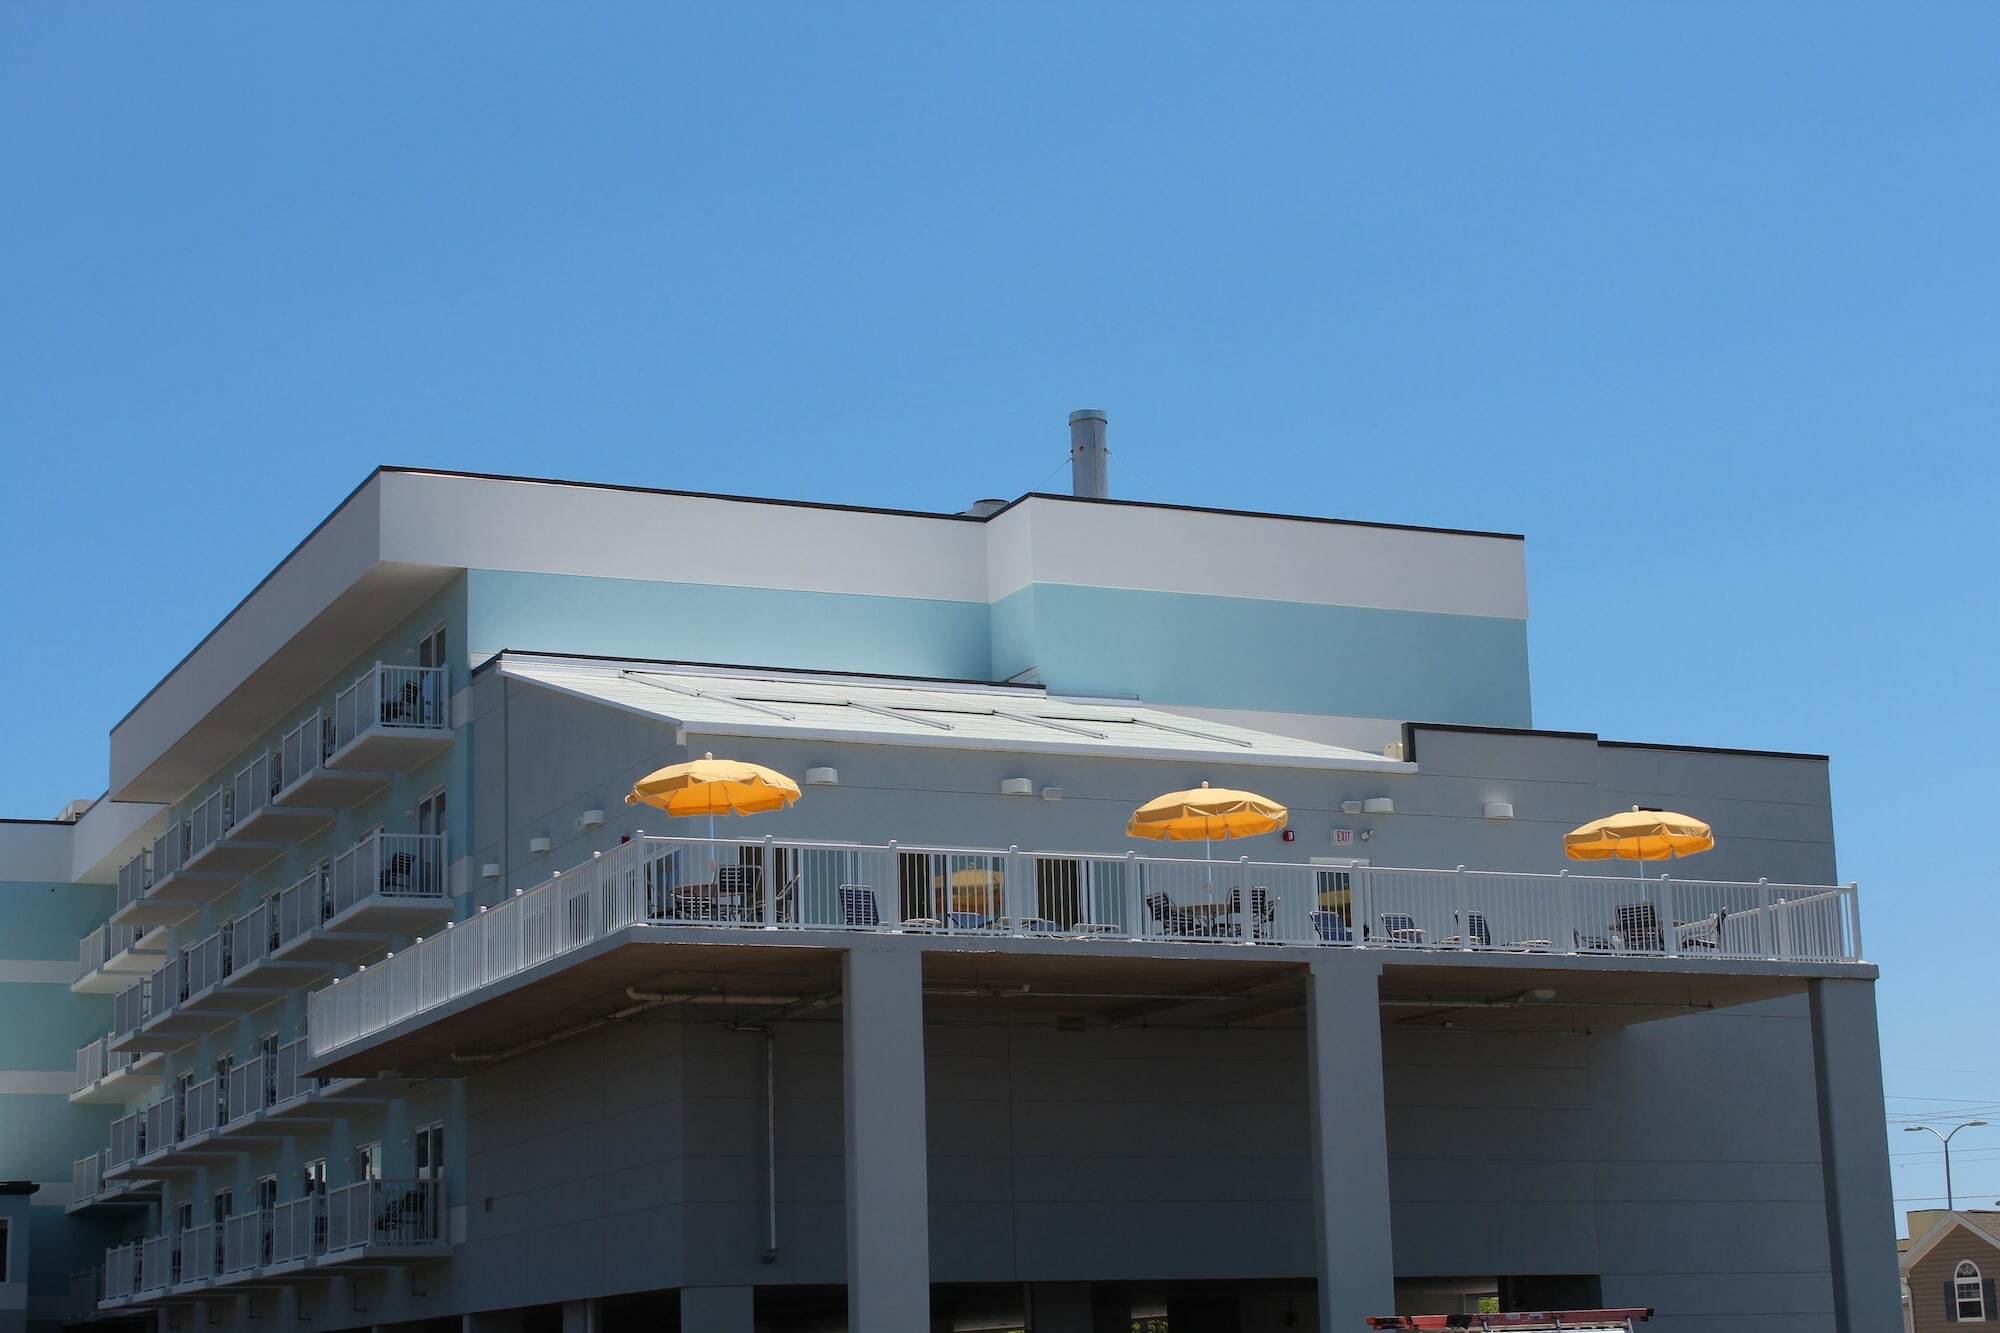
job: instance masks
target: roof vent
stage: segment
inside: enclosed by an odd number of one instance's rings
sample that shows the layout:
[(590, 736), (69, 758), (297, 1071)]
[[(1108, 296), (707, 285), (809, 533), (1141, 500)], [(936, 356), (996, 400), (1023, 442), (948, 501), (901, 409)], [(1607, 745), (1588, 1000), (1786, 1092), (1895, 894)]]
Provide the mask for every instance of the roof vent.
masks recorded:
[(982, 498), (975, 501), (961, 512), (965, 515), (978, 518), (987, 518), (1005, 508), (1008, 502), (995, 498)]

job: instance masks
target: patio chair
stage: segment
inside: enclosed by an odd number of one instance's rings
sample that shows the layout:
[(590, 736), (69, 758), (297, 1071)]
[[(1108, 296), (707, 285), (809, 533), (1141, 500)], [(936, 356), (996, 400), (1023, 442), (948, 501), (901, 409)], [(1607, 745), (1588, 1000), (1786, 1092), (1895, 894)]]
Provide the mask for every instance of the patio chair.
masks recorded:
[(837, 894), (841, 909), (842, 925), (850, 927), (877, 927), (882, 924), (876, 895), (871, 886), (860, 884), (843, 884), (838, 887)]
[[(1460, 948), (1468, 935), (1472, 946), (1492, 948), (1492, 938), (1487, 918), (1484, 913), (1468, 911), (1465, 915), (1465, 929), (1462, 935), (1456, 934), (1439, 942), (1443, 947)], [(1455, 925), (1460, 919), (1455, 911), (1454, 916)]]
[(1308, 920), (1322, 944), (1344, 944), (1352, 942), (1353, 936), (1347, 921), (1337, 912), (1329, 910), (1318, 910), (1308, 913)]
[(394, 852), (383, 861), (380, 878), (382, 891), (407, 890), (411, 887), (416, 865), (416, 855), (411, 852)]
[(1636, 952), (1664, 952), (1665, 945), (1664, 934), (1658, 914), (1651, 903), (1640, 902), (1619, 905), (1615, 908), (1610, 928), (1614, 938), (1622, 936), (1626, 950)]
[[(1250, 915), (1248, 926), (1252, 938), (1263, 938), (1267, 933), (1267, 928), (1274, 920), (1278, 899), (1272, 896), (1269, 889), (1263, 886), (1252, 886), (1249, 891)], [(1241, 919), (1243, 897), (1240, 890), (1231, 890), (1226, 907), (1226, 917), (1234, 919)], [(1219, 933), (1241, 935), (1243, 928), (1232, 922), (1219, 928)]]
[(405, 681), (399, 692), (394, 692), (384, 698), (382, 712), (382, 723), (386, 725), (422, 725), (426, 719), (427, 710), (423, 690), (417, 681)]
[(1703, 949), (1719, 951), (1721, 947), (1723, 926), (1729, 914), (1728, 909), (1720, 909), (1712, 915), (1689, 922), (1678, 922), (1675, 927), (1680, 950)]
[(1421, 946), (1425, 944), (1426, 931), (1418, 926), (1413, 916), (1406, 913), (1381, 913), (1378, 917), (1383, 935), (1396, 945)]
[(1584, 953), (1607, 953), (1615, 951), (1612, 940), (1604, 936), (1586, 935), (1578, 930), (1572, 930), (1576, 951)]
[(1145, 896), (1144, 905), (1150, 918), (1163, 935), (1181, 934), (1181, 924), (1178, 920), (1169, 895), (1163, 892), (1156, 892)]

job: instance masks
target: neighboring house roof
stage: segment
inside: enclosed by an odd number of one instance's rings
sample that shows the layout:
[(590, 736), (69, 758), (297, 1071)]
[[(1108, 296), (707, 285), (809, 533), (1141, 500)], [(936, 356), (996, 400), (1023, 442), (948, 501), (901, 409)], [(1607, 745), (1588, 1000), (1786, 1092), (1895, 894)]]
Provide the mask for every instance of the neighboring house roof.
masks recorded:
[(1123, 701), (1053, 696), (1036, 687), (740, 670), (707, 671), (681, 666), (504, 653), (497, 663), (502, 674), (615, 708), (673, 723), (692, 735), (822, 739), (853, 743), (1147, 759), (1383, 772), (1414, 772), (1412, 764), (1357, 750), (1263, 732)]
[(1905, 1276), (1946, 1237), (1954, 1230), (1962, 1229), (2000, 1253), (2000, 1213), (1979, 1213), (1949, 1212), (1940, 1217), (1921, 1237), (1913, 1237), (1899, 1260), (1899, 1268)]

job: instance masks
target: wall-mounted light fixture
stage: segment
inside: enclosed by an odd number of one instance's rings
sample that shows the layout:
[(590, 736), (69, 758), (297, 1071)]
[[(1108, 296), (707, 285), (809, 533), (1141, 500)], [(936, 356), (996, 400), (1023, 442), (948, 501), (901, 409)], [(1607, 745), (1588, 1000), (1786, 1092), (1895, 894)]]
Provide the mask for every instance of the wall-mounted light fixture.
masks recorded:
[(545, 836), (531, 838), (528, 845), (529, 853), (537, 856), (549, 854), (551, 847), (551, 839)]
[(829, 766), (808, 767), (803, 775), (807, 785), (834, 786), (839, 784), (839, 776), (837, 768)]
[(1002, 778), (999, 785), (1000, 794), (1011, 796), (1029, 796), (1034, 794), (1034, 784), (1032, 778), (1022, 777)]
[(1368, 814), (1393, 814), (1395, 809), (1393, 799), (1388, 797), (1367, 798), (1362, 803), (1362, 812)]
[(1502, 801), (1489, 801), (1484, 803), (1482, 811), (1483, 817), (1490, 820), (1508, 820), (1514, 818), (1514, 808), (1511, 803)]

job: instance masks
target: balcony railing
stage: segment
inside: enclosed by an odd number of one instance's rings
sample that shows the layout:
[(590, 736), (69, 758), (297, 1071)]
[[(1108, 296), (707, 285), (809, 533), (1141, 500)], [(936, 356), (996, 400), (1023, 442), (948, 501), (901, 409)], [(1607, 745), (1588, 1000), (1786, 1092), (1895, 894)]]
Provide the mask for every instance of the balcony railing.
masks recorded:
[(345, 746), (366, 731), (376, 727), (398, 730), (442, 730), (448, 726), (448, 706), (443, 669), (377, 664), (336, 695), (334, 710), (335, 749)]
[(261, 753), (236, 774), (230, 789), (235, 822), (242, 823), (271, 803), (271, 799), (284, 787), (283, 772), (278, 750)]
[(220, 1228), (211, 1222), (185, 1229), (178, 1237), (179, 1268), (175, 1285), (212, 1281), (221, 1271), (223, 1240)]
[(373, 834), (337, 856), (332, 865), (331, 914), (335, 916), (370, 896), (441, 899), (446, 896), (445, 853), (443, 834)]
[(139, 926), (106, 924), (97, 927), (79, 940), (78, 977), (82, 978), (101, 968), (114, 957), (134, 947), (145, 932)]
[(185, 821), (176, 821), (156, 838), (152, 847), (150, 885), (156, 885), (182, 869), (191, 851), (191, 826)]
[(437, 1244), (442, 1241), (442, 1181), (437, 1179), (411, 1180), (367, 1180), (328, 1191), (325, 1206), (324, 1251), (330, 1254), (370, 1246), (397, 1248)]
[(103, 1190), (103, 1173), (105, 1153), (101, 1151), (73, 1161), (71, 1203), (79, 1203), (96, 1198)]
[(80, 1092), (104, 1078), (110, 1067), (110, 1057), (106, 1051), (107, 1038), (99, 1037), (79, 1048), (77, 1052), (74, 1084), (72, 1090)]
[(1276, 944), (1414, 950), (1829, 963), (1861, 958), (1856, 887), (1285, 863), (780, 841), (743, 844), (642, 836), (314, 993), (308, 1007), (315, 1057), (627, 926), (646, 923), (1137, 941), (1195, 946)]
[(231, 920), (224, 929), (229, 941), (227, 956), (230, 976), (247, 969), (267, 956), (277, 941), (277, 915), (275, 903), (267, 899), (249, 911)]
[(123, 1302), (130, 1299), (140, 1290), (142, 1259), (145, 1242), (132, 1242), (107, 1249), (103, 1273), (102, 1300), (107, 1303)]
[(291, 787), (322, 766), (335, 749), (333, 717), (320, 709), (315, 709), (283, 735), (275, 753), (279, 784), (277, 792)]
[(235, 823), (233, 790), (228, 786), (223, 786), (213, 792), (194, 807), (185, 820), (187, 835), (187, 857), (194, 860), (227, 835)]
[(114, 996), (114, 1008), (113, 1039), (137, 1030), (153, 1014), (152, 995), (155, 977), (146, 975)]
[(143, 898), (152, 883), (152, 854), (150, 849), (143, 849), (123, 865), (118, 872), (117, 895), (117, 907), (123, 908)]
[(222, 1225), (221, 1274), (225, 1281), (272, 1263), (274, 1231), (272, 1209), (259, 1209), (227, 1218)]

